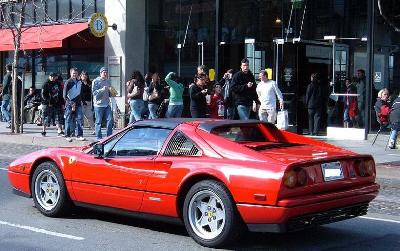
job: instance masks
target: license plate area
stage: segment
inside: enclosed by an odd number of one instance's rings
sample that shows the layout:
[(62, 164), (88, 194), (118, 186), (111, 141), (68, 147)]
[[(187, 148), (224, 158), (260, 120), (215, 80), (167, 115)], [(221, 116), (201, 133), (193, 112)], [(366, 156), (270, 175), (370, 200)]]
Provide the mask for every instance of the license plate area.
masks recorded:
[(325, 163), (321, 164), (321, 169), (323, 174), (324, 180), (324, 181), (328, 181), (339, 180), (344, 178), (343, 171), (341, 165), (342, 164), (338, 161), (334, 162)]

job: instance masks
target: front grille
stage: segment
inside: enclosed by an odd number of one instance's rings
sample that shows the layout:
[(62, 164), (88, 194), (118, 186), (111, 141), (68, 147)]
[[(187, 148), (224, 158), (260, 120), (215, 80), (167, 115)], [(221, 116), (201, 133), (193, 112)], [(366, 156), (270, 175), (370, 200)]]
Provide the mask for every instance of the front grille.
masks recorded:
[(368, 203), (364, 204), (361, 204), (348, 207), (340, 208), (335, 209), (327, 211), (298, 217), (289, 219), (287, 226), (287, 231), (294, 231), (316, 226), (335, 222), (360, 216), (367, 214), (369, 204)]

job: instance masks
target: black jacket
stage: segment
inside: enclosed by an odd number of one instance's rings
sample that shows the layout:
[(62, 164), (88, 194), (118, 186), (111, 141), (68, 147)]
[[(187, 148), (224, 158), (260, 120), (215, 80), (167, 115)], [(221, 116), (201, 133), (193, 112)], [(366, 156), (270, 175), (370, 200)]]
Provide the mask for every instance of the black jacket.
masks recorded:
[(198, 116), (196, 117), (205, 117), (207, 111), (207, 107), (206, 96), (201, 92), (203, 89), (195, 84), (191, 86), (189, 90), (190, 100), (190, 108), (191, 112), (193, 109), (197, 114)]
[(159, 82), (157, 85), (152, 82), (151, 82), (149, 86), (149, 91), (148, 89), (149, 97), (154, 91), (155, 89), (158, 94), (158, 98), (155, 99), (150, 101), (149, 99), (148, 102), (150, 103), (160, 105), (164, 99), (163, 94), (163, 87)]
[(226, 106), (230, 106), (234, 105), (233, 102), (231, 87), (232, 83), (232, 79), (228, 79), (222, 78), (219, 82), (219, 83), (222, 87), (222, 94), (224, 98), (224, 105)]
[(81, 97), (83, 102), (86, 102), (90, 105), (92, 98), (92, 93), (91, 88), (92, 90), (91, 83), (85, 84), (82, 82), (82, 86)]
[[(236, 73), (235, 73), (233, 77), (232, 76), (231, 90), (233, 101), (235, 105), (253, 106), (252, 105), (254, 100), (258, 105), (260, 103), (256, 92), (256, 84), (254, 76), (250, 71), (246, 74), (244, 72), (240, 71)], [(250, 88), (247, 86), (248, 82), (252, 82), (253, 84)]]
[(45, 105), (60, 106), (64, 103), (63, 96), (63, 90), (60, 83), (57, 81), (51, 82), (53, 81), (47, 80), (43, 85), (41, 94), (42, 104)]
[(4, 76), (3, 81), (3, 88), (2, 95), (4, 100), (9, 99), (11, 98), (12, 92), (12, 79), (11, 72), (7, 72)]
[(320, 109), (323, 107), (324, 99), (324, 93), (322, 87), (320, 83), (316, 81), (313, 81), (308, 85), (306, 93), (306, 105), (308, 109)]

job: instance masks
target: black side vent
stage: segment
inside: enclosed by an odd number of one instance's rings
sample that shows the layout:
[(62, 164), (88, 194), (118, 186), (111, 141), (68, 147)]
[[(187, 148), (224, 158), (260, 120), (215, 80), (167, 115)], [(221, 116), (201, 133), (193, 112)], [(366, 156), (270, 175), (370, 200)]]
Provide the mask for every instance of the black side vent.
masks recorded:
[(173, 136), (169, 142), (164, 153), (164, 156), (201, 156), (201, 152), (197, 146), (188, 138), (182, 133), (178, 132), (173, 135)]

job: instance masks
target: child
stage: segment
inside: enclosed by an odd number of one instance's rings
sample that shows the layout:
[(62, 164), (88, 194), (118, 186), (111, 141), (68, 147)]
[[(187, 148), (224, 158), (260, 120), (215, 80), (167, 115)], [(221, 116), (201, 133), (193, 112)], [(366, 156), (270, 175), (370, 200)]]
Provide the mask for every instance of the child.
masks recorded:
[(210, 118), (221, 119), (224, 117), (224, 106), (223, 97), (221, 93), (222, 89), (221, 85), (220, 84), (216, 84), (214, 88), (214, 93), (211, 98), (210, 109)]

